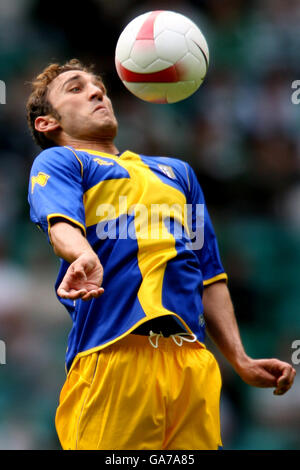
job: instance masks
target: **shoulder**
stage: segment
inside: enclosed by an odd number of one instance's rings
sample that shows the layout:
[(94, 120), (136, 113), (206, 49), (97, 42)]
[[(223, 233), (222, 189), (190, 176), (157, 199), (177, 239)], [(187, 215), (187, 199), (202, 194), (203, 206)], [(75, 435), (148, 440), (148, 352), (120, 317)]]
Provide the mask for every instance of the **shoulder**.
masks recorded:
[(181, 159), (173, 157), (167, 156), (149, 156), (141, 155), (142, 158), (156, 163), (159, 164), (166, 165), (171, 167), (176, 171), (180, 173), (186, 174), (187, 171), (189, 171), (190, 165), (185, 161)]
[(37, 166), (45, 164), (48, 165), (60, 163), (63, 164), (63, 162), (70, 160), (70, 159), (74, 159), (74, 155), (72, 158), (72, 154), (70, 150), (65, 147), (59, 146), (55, 146), (57, 147), (51, 147), (44, 150), (39, 153), (35, 158), (33, 162), (33, 166)]
[(182, 159), (173, 157), (165, 156), (149, 156), (146, 157), (159, 164), (165, 165), (171, 167), (178, 177), (182, 178), (183, 180), (187, 182), (188, 190), (189, 192), (193, 184), (198, 184), (197, 176), (190, 163)]
[(82, 173), (83, 165), (81, 160), (77, 155), (75, 151), (70, 147), (59, 146), (55, 146), (44, 150), (38, 154), (35, 158), (33, 162), (32, 169), (36, 168), (45, 167), (60, 169), (79, 169)]

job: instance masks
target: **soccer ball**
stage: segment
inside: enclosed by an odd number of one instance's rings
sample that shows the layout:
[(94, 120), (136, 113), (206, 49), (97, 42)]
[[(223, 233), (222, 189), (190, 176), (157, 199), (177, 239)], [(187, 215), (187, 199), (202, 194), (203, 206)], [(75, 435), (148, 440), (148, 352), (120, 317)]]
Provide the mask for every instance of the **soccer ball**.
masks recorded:
[(171, 11), (151, 11), (138, 16), (129, 23), (122, 32), (117, 42), (115, 54), (115, 64), (118, 75), (127, 89), (140, 99), (154, 103), (174, 103), (182, 100), (192, 95), (201, 85), (206, 75), (209, 61), (209, 52), (206, 40), (199, 28), (187, 16)]

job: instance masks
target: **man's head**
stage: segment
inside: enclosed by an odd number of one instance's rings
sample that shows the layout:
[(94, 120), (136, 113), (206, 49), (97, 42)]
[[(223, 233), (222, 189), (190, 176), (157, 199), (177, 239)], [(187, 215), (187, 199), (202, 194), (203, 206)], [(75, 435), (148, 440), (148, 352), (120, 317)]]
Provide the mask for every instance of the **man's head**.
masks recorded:
[(27, 103), (27, 117), (29, 127), (37, 144), (43, 149), (58, 145), (66, 145), (79, 142), (113, 141), (117, 131), (117, 123), (110, 100), (107, 95), (101, 76), (95, 75), (91, 67), (86, 67), (76, 59), (73, 59), (63, 65), (51, 64), (32, 82), (32, 91)]

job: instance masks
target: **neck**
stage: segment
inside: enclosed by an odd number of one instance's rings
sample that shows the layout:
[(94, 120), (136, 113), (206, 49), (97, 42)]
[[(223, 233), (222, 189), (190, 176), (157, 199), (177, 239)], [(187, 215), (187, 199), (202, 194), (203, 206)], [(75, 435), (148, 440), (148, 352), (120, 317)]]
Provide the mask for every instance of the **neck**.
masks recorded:
[(117, 148), (112, 140), (103, 140), (99, 141), (87, 140), (67, 139), (67, 141), (63, 142), (61, 142), (61, 145), (66, 146), (70, 146), (76, 149), (88, 149), (106, 153), (114, 155), (117, 155), (119, 152)]

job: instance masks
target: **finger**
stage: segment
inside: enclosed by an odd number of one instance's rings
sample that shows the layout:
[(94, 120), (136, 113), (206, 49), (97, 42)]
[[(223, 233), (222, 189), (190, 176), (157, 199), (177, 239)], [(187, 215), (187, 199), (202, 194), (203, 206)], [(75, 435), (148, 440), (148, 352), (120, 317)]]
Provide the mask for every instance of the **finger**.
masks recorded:
[(81, 300), (89, 300), (93, 298), (97, 298), (101, 296), (103, 294), (104, 290), (103, 288), (98, 288), (100, 289), (93, 290), (89, 292), (81, 298), (83, 299)]
[(277, 386), (274, 392), (275, 395), (281, 395), (287, 392), (291, 387), (294, 381), (295, 376), (296, 374), (296, 370), (290, 366), (290, 368), (278, 379)]
[(68, 272), (68, 278), (69, 282), (76, 281), (86, 281), (87, 279), (86, 273), (83, 267), (83, 266), (78, 265), (76, 266), (72, 265), (72, 269)]
[(73, 276), (77, 279), (84, 280), (88, 279), (87, 278), (84, 268), (81, 266), (77, 266), (79, 267), (74, 267), (73, 274)]
[(288, 386), (291, 381), (291, 380), (292, 379), (287, 376), (282, 376), (278, 379), (277, 383), (277, 387), (279, 388), (283, 388), (287, 386)]
[(292, 384), (289, 385), (289, 386), (278, 388), (275, 389), (273, 393), (275, 395), (282, 395), (286, 393), (291, 387)]
[(281, 376), (277, 381), (277, 387), (278, 389), (285, 388), (290, 384), (291, 380), (289, 377), (285, 376)]
[(278, 378), (277, 382), (277, 386), (279, 387), (283, 387), (287, 386), (292, 383), (296, 374), (296, 372), (294, 368), (290, 365), (287, 365), (283, 370), (282, 375)]
[(81, 298), (87, 293), (86, 289), (77, 290), (76, 292), (75, 290), (69, 291), (64, 290), (66, 289), (60, 288), (57, 290), (57, 294), (62, 298), (64, 298), (74, 300), (80, 298)]
[(103, 288), (99, 288), (91, 291), (85, 294), (82, 298), (82, 300), (87, 301), (87, 300), (91, 300), (93, 298), (97, 298), (101, 296), (104, 292), (104, 290)]

